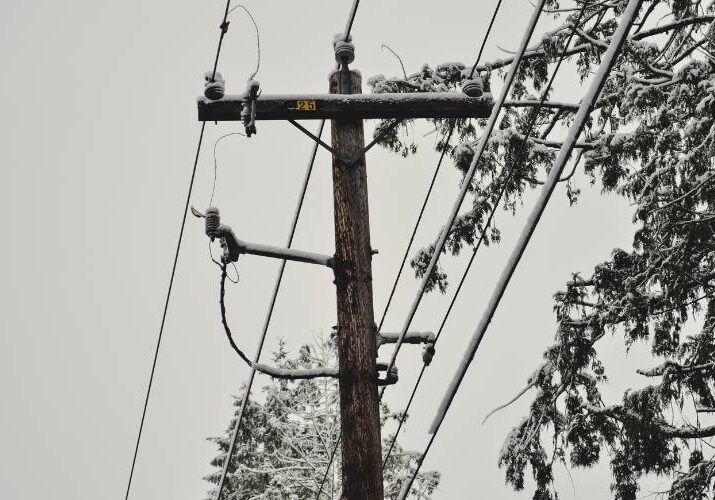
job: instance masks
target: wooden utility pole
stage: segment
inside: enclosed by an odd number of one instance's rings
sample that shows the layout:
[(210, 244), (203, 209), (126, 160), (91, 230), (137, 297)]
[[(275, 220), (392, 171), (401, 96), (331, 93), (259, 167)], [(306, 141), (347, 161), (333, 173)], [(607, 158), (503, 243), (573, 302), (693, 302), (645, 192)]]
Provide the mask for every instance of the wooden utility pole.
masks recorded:
[[(381, 439), (376, 361), (377, 355), (373, 303), (368, 196), (365, 156), (361, 155), (351, 166), (334, 156), (332, 165), (334, 202), (336, 281), (341, 422), (343, 498), (347, 500), (380, 500), (384, 498), (382, 477)], [(331, 121), (331, 136), (333, 149), (350, 158), (358, 156), (364, 147), (363, 121), (359, 118), (343, 117)], [(341, 71), (336, 71), (330, 75), (329, 89), (331, 94), (341, 93)], [(361, 90), (361, 77), (358, 72), (350, 71), (351, 93), (359, 94)]]
[[(374, 321), (368, 200), (365, 154), (378, 140), (379, 136), (365, 147), (363, 119), (466, 118), (485, 118), (490, 114), (493, 103), (490, 93), (482, 95), (481, 84), (470, 86), (463, 82), (463, 92), (362, 94), (360, 73), (347, 69), (354, 56), (354, 49), (349, 42), (337, 42), (334, 49), (341, 69), (329, 75), (329, 94), (261, 95), (256, 81), (250, 81), (245, 94), (224, 96), (224, 89), (213, 91), (214, 82), (208, 82), (212, 90), (198, 101), (199, 121), (243, 121), (248, 137), (256, 132), (256, 120), (287, 120), (332, 153), (335, 233), (335, 253), (334, 258), (241, 242), (234, 237), (233, 253), (250, 253), (328, 265), (334, 270), (337, 301), (339, 373), (341, 420), (343, 500), (384, 500), (381, 449), (376, 334)], [(328, 145), (295, 121), (307, 119), (331, 119), (332, 146)], [(395, 383), (395, 373), (386, 373), (382, 383)], [(396, 126), (395, 120), (388, 128)]]

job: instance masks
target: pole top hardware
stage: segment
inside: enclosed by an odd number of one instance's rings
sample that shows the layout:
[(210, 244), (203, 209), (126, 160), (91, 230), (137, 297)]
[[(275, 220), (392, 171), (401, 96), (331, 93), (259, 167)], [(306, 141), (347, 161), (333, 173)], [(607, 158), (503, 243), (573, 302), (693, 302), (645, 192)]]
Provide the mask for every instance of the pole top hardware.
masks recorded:
[(335, 61), (340, 64), (349, 64), (353, 62), (355, 58), (355, 45), (351, 42), (342, 40), (334, 41)]

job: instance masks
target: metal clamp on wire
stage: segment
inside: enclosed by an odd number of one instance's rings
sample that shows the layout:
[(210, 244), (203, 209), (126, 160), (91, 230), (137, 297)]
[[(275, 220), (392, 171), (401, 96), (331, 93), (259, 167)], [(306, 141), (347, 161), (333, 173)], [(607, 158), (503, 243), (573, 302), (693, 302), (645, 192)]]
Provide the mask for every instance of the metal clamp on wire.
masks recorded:
[(212, 100), (220, 100), (225, 94), (225, 82), (220, 72), (207, 71), (204, 76), (205, 80), (205, 87), (204, 94), (207, 99)]
[(388, 364), (379, 362), (376, 364), (378, 372), (384, 371), (386, 372), (384, 380), (378, 376), (377, 381), (377, 385), (380, 386), (392, 385), (398, 382), (398, 370), (396, 366), (394, 366), (387, 372)]
[(257, 80), (249, 80), (242, 104), (242, 108), (241, 117), (244, 124), (246, 135), (249, 137), (257, 132), (255, 123), (256, 117), (256, 111), (255, 102), (259, 95), (260, 85)]

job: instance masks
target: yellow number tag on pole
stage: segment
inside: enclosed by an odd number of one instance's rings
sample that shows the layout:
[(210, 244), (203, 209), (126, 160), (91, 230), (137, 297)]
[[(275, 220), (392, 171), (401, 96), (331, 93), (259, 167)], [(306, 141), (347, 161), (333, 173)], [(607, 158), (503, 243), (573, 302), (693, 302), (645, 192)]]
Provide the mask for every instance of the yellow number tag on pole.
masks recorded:
[(311, 100), (298, 100), (297, 103), (297, 108), (298, 110), (307, 111), (315, 111), (316, 109), (316, 102)]

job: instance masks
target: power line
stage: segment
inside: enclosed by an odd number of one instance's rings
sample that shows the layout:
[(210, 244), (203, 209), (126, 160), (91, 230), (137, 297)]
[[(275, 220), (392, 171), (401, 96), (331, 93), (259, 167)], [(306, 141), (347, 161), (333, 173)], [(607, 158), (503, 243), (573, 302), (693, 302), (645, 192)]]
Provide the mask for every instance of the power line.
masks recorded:
[(469, 78), (473, 77), (484, 50), (486, 43), (502, 3), (502, 0), (498, 0), (498, 2), (494, 10), (484, 38), (478, 53), (477, 57), (473, 66), (471, 70)]
[[(388, 371), (393, 368), (407, 332), (424, 295), (440, 256), (445, 247), (449, 233), (456, 219), (464, 199), (470, 187), (478, 162), (482, 155), (510, 89), (516, 75), (516, 71), (526, 49), (543, 9), (546, 0), (540, 0), (532, 15), (527, 29), (521, 41), (518, 52), (511, 64), (501, 92), (497, 101), (494, 106), (469, 168), (462, 181), (462, 187), (446, 223), (441, 232), (435, 246), (434, 252), (425, 272), (418, 292), (411, 306), (388, 366)], [(380, 395), (384, 394), (385, 388), (384, 386)]]
[(351, 32), (359, 5), (360, 0), (354, 0), (351, 9), (350, 13), (347, 20), (344, 32), (344, 41), (349, 41)]
[[(576, 32), (575, 28), (581, 20), (586, 9), (586, 4), (584, 4), (574, 24), (574, 28), (571, 32), (565, 44), (550, 78), (542, 93), (540, 101), (535, 109), (531, 112), (525, 133), (512, 163), (512, 167), (508, 172), (497, 198), (492, 204), (492, 208), (471, 255), (437, 331), (435, 339), (435, 346), (440, 337), (473, 264), (476, 256), (484, 240), (487, 231), (490, 227), (494, 216), (519, 163), (526, 148), (528, 138), (531, 134), (543, 105), (547, 98), (556, 77), (566, 56), (566, 52)], [(424, 364), (415, 383), (407, 404), (401, 415), (398, 427), (392, 439), (383, 463), (384, 468), (396, 442), (398, 435), (406, 420), (410, 408), (428, 365)]]
[(205, 122), (202, 122), (195, 158), (193, 166), (188, 190), (174, 258), (165, 302), (150, 374), (138, 432), (125, 496), (125, 500), (129, 499), (129, 495), (145, 421), (147, 409), (154, 377), (165, 324), (178, 261), (179, 254), (182, 241), (192, 191), (205, 128)]
[[(131, 488), (140, 443), (143, 432), (147, 409), (154, 377), (165, 324), (179, 256), (180, 249), (182, 241), (192, 192), (200, 153), (205, 130), (206, 123), (202, 122), (186, 199), (179, 233), (165, 302), (155, 350), (138, 432), (125, 495), (125, 500), (128, 500)], [(224, 27), (229, 10), (231, 0), (227, 0), (219, 42), (217, 47), (212, 75), (212, 80), (215, 76), (225, 30)]]
[(592, 83), (581, 102), (579, 109), (550, 171), (536, 205), (530, 214), (520, 237), (508, 261), (490, 300), (486, 310), (471, 340), (461, 364), (446, 393), (431, 429), (433, 431), (440, 426), (477, 349), (515, 269), (519, 262), (539, 221), (577, 140), (589, 116), (591, 109), (597, 98), (630, 28), (637, 15), (641, 0), (630, 0), (622, 15), (622, 19), (602, 59), (602, 63)]
[[(256, 368), (252, 365), (247, 386), (236, 422), (227, 454), (222, 469), (216, 500), (220, 500), (229, 466), (236, 443), (256, 373)], [(282, 259), (264, 322), (257, 350), (254, 359), (254, 365), (259, 362), (262, 352), (270, 323), (280, 289), (286, 265), (286, 261)], [(318, 143), (313, 146), (291, 225), (287, 242), (287, 248), (291, 247), (304, 201), (317, 153)], [(316, 133), (318, 137), (322, 136), (326, 120), (322, 120)]]
[(215, 79), (219, 58), (222, 46), (223, 40), (228, 29), (228, 25), (227, 20), (230, 10), (230, 4), (231, 0), (227, 0), (224, 14), (222, 23), (220, 26), (221, 31), (218, 43), (215, 59), (212, 71), (211, 82)]
[(414, 241), (418, 228), (420, 224), (437, 177), (447, 150), (448, 145), (455, 127), (456, 122), (452, 121), (445, 142), (445, 146), (441, 153), (426, 194), (410, 237), (392, 287), (378, 327), (378, 332), (381, 331), (397, 287), (400, 278)]
[(510, 279), (550, 198), (581, 131), (589, 117), (592, 108), (602, 88), (614, 62), (638, 13), (642, 0), (630, 0), (622, 15), (622, 19), (612, 38), (608, 48), (603, 56), (601, 65), (583, 99), (565, 140), (557, 156), (538, 200), (528, 219), (520, 238), (503, 272), (490, 300), (488, 307), (473, 336), (460, 366), (447, 391), (430, 430), (432, 435), (425, 450), (418, 461), (414, 472), (402, 488), (400, 499), (404, 500), (441, 427), (448, 410), (472, 360)]
[(248, 78), (249, 81), (253, 80), (258, 73), (260, 68), (261, 58), (260, 32), (257, 23), (254, 18), (251, 12), (243, 5), (239, 4), (228, 11), (228, 15), (239, 8), (243, 9), (250, 19), (254, 26), (256, 34), (256, 44), (257, 56), (256, 67), (253, 73)]

